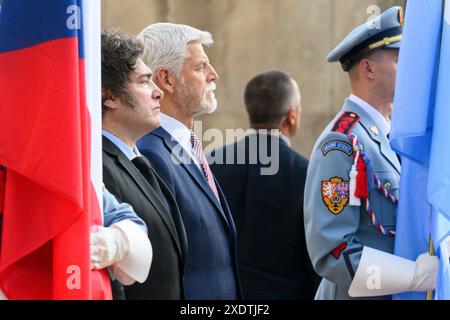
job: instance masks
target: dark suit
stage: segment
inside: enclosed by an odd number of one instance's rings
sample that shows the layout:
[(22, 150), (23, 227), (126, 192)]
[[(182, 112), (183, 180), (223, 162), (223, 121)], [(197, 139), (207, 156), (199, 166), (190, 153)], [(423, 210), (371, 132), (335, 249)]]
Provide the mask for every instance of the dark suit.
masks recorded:
[[(244, 299), (313, 299), (316, 287), (319, 279), (313, 271), (306, 248), (303, 218), (303, 195), (308, 161), (289, 147), (287, 143), (278, 137), (259, 134), (253, 134), (238, 142), (214, 151), (211, 155), (211, 159), (226, 159), (227, 155), (233, 160), (231, 164), (212, 164), (211, 169), (222, 186), (232, 212), (238, 233), (238, 261)], [(268, 143), (268, 150), (279, 149), (279, 169), (276, 175), (261, 175), (262, 166), (259, 154), (260, 148), (259, 139)], [(245, 164), (237, 164), (238, 154), (245, 155)], [(249, 141), (254, 141), (252, 149)], [(268, 154), (263, 150), (262, 155)], [(235, 156), (229, 154), (233, 151)]]
[[(177, 202), (186, 228), (189, 246), (189, 250), (186, 261), (184, 288), (186, 299), (202, 300), (219, 299), (225, 299), (230, 300), (240, 298), (240, 287), (237, 273), (236, 250), (236, 232), (233, 220), (226, 200), (218, 184), (217, 187), (220, 198), (220, 203), (208, 184), (206, 179), (201, 170), (193, 163), (187, 153), (178, 152), (183, 148), (162, 128), (158, 128), (139, 141), (137, 145), (139, 149), (150, 161), (158, 173), (169, 187)], [(175, 164), (174, 159), (178, 160), (182, 164)], [(172, 160), (172, 149), (176, 157)]]
[[(159, 299), (170, 300), (183, 298), (183, 260), (187, 247), (184, 230), (178, 232), (171, 214), (180, 214), (176, 210), (176, 204), (161, 179), (156, 175), (159, 184), (164, 195), (157, 194), (134, 164), (107, 138), (103, 136), (103, 180), (107, 189), (121, 202), (126, 202), (132, 205), (135, 211), (146, 223), (153, 250), (153, 259), (148, 279), (142, 284), (136, 284), (125, 288), (126, 299)], [(164, 196), (172, 208), (172, 213), (167, 209)]]

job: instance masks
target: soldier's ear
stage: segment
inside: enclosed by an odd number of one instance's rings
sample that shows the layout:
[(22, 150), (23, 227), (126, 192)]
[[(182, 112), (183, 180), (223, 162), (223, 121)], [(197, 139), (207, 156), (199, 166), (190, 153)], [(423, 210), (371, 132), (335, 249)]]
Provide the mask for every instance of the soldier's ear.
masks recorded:
[(375, 78), (374, 62), (369, 59), (362, 59), (359, 65), (360, 71), (361, 74), (366, 78), (371, 79), (369, 80), (374, 80)]

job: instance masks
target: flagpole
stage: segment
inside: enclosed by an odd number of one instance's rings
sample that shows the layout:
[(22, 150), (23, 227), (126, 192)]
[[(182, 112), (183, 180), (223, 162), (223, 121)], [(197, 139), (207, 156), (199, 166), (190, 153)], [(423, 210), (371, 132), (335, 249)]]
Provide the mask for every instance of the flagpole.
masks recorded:
[[(430, 232), (429, 245), (429, 253), (432, 257), (433, 256), (435, 255), (435, 251), (432, 236)], [(433, 291), (429, 291), (428, 293), (427, 291), (427, 300), (429, 301), (433, 300), (434, 293)]]
[[(433, 206), (430, 205), (430, 236), (428, 240), (429, 241), (429, 245), (428, 254), (429, 252), (430, 256), (434, 256), (436, 254), (434, 251), (433, 239), (433, 235), (431, 231), (433, 222)], [(427, 300), (429, 301), (433, 300), (433, 291), (428, 291), (427, 294)]]
[[(435, 251), (432, 234), (432, 230), (433, 212), (433, 208), (430, 204), (430, 225), (429, 246), (429, 252), (430, 256), (435, 256)], [(434, 293), (433, 291), (429, 291), (428, 293), (427, 291), (427, 298), (425, 298), (429, 301), (433, 300)]]

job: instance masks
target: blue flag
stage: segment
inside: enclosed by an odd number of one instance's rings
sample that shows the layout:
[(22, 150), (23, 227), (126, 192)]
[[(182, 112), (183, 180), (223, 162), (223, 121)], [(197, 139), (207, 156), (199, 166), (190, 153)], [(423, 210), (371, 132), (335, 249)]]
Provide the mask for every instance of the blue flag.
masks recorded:
[[(395, 254), (414, 261), (421, 254), (430, 251), (430, 236), (441, 262), (435, 299), (450, 299), (450, 278), (448, 253), (443, 241), (450, 233), (450, 208), (447, 203), (450, 196), (450, 105), (450, 91), (448, 87), (450, 80), (450, 3), (442, 0), (408, 1), (408, 3), (399, 60), (391, 137), (391, 143), (394, 150), (402, 156), (402, 169), (400, 199), (397, 216), (397, 230), (395, 248)], [(426, 293), (405, 293), (394, 296), (395, 299), (426, 299)]]

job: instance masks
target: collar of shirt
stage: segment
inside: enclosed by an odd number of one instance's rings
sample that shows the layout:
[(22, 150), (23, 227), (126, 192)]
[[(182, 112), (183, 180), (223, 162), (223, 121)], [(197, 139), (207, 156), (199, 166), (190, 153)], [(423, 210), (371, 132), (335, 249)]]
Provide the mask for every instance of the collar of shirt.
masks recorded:
[(141, 156), (141, 154), (135, 145), (132, 150), (125, 142), (108, 131), (102, 130), (102, 135), (109, 139), (115, 146), (121, 150), (130, 161), (139, 156)]
[(366, 111), (375, 123), (375, 124), (381, 131), (387, 137), (391, 130), (391, 121), (387, 118), (386, 118), (373, 107), (365, 101), (357, 96), (353, 94), (348, 98), (348, 99), (358, 105)]
[(292, 146), (290, 139), (282, 133), (280, 133), (280, 137), (289, 147), (293, 147)]
[(191, 149), (192, 149), (191, 140), (191, 131), (182, 123), (174, 118), (160, 112), (161, 127), (170, 134), (173, 140), (177, 141), (190, 156), (199, 167), (200, 165), (197, 159), (193, 155)]

